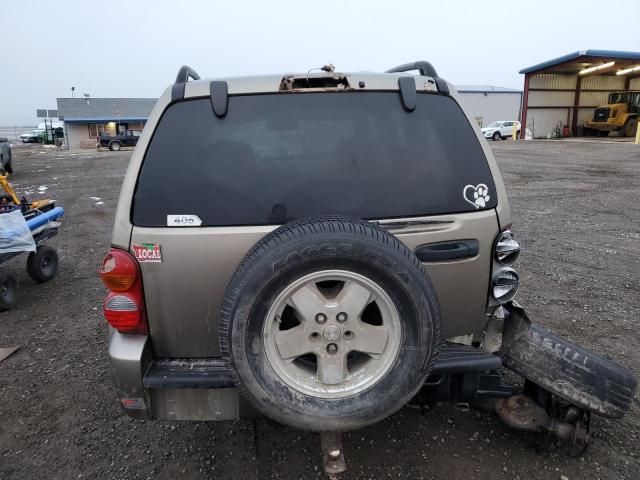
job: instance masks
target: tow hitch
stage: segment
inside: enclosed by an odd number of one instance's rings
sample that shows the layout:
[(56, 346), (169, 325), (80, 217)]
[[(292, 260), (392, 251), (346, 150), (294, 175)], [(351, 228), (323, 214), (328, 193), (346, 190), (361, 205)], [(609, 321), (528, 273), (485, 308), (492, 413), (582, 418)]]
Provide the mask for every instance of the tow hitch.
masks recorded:
[(343, 451), (341, 433), (337, 432), (321, 432), (320, 436), (324, 470), (330, 479), (335, 479), (337, 475), (346, 471), (346, 464)]

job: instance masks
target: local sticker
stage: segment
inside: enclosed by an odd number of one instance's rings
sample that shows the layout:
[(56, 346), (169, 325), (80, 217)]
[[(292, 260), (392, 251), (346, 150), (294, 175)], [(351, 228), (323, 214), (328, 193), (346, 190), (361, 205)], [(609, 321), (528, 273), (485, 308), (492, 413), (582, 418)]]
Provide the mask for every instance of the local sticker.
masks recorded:
[(140, 244), (132, 244), (132, 248), (134, 253), (135, 258), (141, 263), (145, 262), (156, 263), (161, 263), (162, 261), (161, 249), (159, 244), (145, 243)]

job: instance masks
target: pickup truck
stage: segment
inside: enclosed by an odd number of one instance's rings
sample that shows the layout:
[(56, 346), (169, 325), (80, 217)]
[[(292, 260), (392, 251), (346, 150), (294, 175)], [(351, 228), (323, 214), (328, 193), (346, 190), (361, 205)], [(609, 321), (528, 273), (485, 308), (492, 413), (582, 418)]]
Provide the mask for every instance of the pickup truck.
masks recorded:
[(0, 140), (0, 174), (3, 169), (8, 173), (13, 173), (12, 164), (12, 154), (10, 144), (7, 138), (2, 137)]
[(125, 130), (124, 132), (114, 136), (102, 133), (99, 138), (97, 147), (107, 147), (113, 151), (119, 151), (124, 146), (130, 146), (132, 147), (136, 145), (140, 136), (141, 132), (133, 130)]

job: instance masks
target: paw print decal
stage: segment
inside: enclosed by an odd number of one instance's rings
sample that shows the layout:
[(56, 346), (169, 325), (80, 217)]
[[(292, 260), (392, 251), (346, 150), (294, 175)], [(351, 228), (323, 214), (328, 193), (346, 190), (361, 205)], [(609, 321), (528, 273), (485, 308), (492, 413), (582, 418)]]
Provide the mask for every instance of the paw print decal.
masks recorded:
[(476, 209), (483, 208), (486, 206), (490, 199), (488, 187), (484, 184), (479, 184), (475, 186), (471, 185), (466, 185), (463, 190), (463, 196), (465, 200), (476, 208)]

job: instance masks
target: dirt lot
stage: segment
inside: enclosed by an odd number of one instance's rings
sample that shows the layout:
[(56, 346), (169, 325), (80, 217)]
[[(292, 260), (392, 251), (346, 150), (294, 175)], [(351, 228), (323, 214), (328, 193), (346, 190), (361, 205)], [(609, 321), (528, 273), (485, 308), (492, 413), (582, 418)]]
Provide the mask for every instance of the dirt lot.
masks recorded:
[[(20, 351), (0, 364), (0, 478), (157, 478), (304, 478), (320, 476), (319, 440), (315, 435), (286, 428), (268, 421), (224, 423), (145, 423), (131, 421), (118, 410), (110, 383), (107, 359), (107, 329), (99, 310), (104, 293), (96, 271), (109, 242), (112, 215), (130, 152), (63, 152), (51, 149), (18, 146), (14, 149), (15, 187), (35, 198), (45, 192), (65, 207), (67, 214), (59, 237), (51, 241), (61, 255), (60, 275), (48, 284), (36, 285), (25, 275), (23, 257), (10, 266), (18, 271), (23, 290), (18, 308), (0, 315), (0, 346), (20, 345)], [(532, 319), (606, 356), (614, 357), (640, 376), (640, 263), (640, 147), (626, 143), (531, 142), (492, 142), (505, 179), (513, 211), (515, 229), (524, 248), (519, 267), (523, 281), (519, 297)], [(595, 441), (584, 457), (573, 460), (561, 452), (541, 453), (534, 435), (508, 430), (496, 417), (443, 404), (426, 413), (407, 407), (381, 424), (346, 435), (345, 444), (350, 478), (545, 479), (640, 478), (640, 403), (637, 397), (632, 412), (620, 421), (594, 420)]]

